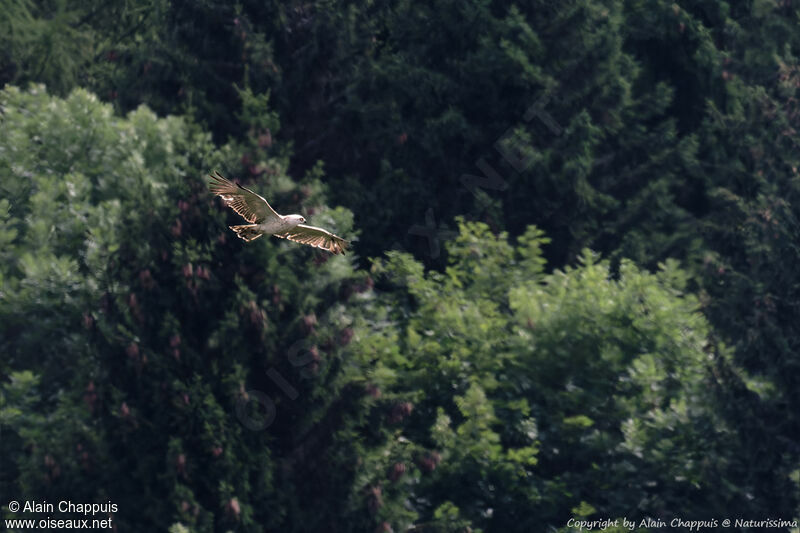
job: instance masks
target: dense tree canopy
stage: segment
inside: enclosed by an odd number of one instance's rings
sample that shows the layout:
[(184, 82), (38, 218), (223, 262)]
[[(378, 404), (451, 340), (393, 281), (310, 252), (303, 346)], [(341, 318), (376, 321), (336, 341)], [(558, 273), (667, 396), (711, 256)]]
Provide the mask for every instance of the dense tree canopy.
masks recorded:
[[(726, 354), (715, 352), (708, 342), (708, 326), (694, 298), (683, 294), (687, 277), (670, 261), (655, 275), (643, 272), (625, 260), (616, 275), (587, 250), (576, 267), (546, 275), (540, 247), (546, 240), (531, 227), (513, 247), (482, 224), (467, 222), (449, 248), (450, 266), (443, 272), (424, 273), (422, 265), (401, 253), (376, 266), (376, 271), (399, 287), (372, 303), (367, 316), (387, 317), (355, 346), (365, 344), (393, 369), (382, 377), (389, 390), (418, 398), (399, 457), (416, 444), (434, 445), (442, 463), (431, 478), (420, 483), (416, 500), (427, 520), (448, 513), (482, 529), (530, 531), (567, 522), (572, 508), (595, 508), (604, 516), (676, 516), (699, 518), (724, 512), (732, 502), (749, 507), (740, 489), (718, 487), (730, 454), (730, 428), (714, 407), (714, 390), (721, 385), (711, 370), (725, 364)], [(637, 511), (631, 515), (631, 497), (638, 494)], [(717, 486), (711, 493), (701, 487)]]
[[(567, 531), (568, 518), (800, 518), (800, 276), (798, 272), (800, 133), (800, 9), (791, 0), (512, 2), (483, 0), (275, 2), (6, 0), (0, 8), (0, 221), (0, 493), (19, 500), (115, 501), (118, 528), (177, 531)], [(244, 245), (225, 226), (239, 219), (209, 194), (203, 177), (214, 169), (254, 188), (283, 212), (295, 212), (354, 241), (354, 254), (338, 257), (270, 238)], [(2, 517), (30, 518), (2, 507)]]

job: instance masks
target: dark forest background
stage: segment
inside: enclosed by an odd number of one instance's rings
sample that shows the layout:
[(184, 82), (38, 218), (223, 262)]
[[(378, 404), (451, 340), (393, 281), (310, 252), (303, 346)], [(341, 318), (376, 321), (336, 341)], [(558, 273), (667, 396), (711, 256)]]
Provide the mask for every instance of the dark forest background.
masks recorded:
[[(800, 1), (788, 0), (381, 1), (3, 0), (0, 4), (0, 305), (0, 513), (4, 519), (35, 516), (8, 511), (9, 500), (114, 502), (117, 531), (443, 532), (568, 531), (567, 519), (799, 519), (800, 503)], [(296, 213), (353, 241), (353, 253), (342, 257), (267, 237), (246, 245), (225, 227), (240, 220), (207, 192), (207, 174), (215, 169), (266, 196), (280, 213)]]

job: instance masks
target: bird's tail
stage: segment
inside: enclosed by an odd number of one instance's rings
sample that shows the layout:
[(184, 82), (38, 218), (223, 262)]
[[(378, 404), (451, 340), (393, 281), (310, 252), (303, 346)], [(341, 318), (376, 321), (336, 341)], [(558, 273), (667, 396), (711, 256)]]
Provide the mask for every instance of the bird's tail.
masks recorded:
[(250, 224), (246, 225), (228, 226), (237, 234), (237, 236), (247, 242), (255, 240), (263, 235), (257, 228), (257, 224)]

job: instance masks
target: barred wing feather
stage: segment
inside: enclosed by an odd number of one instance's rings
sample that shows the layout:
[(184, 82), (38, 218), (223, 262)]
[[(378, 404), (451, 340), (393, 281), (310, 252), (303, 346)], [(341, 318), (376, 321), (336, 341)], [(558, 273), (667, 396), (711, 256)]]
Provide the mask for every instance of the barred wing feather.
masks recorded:
[(281, 234), (275, 234), (276, 237), (284, 238), (298, 243), (307, 245), (326, 250), (334, 254), (345, 254), (348, 241), (345, 240), (321, 228), (300, 224), (291, 230)]
[(232, 182), (225, 178), (217, 172), (209, 176), (214, 180), (210, 185), (212, 193), (221, 197), (226, 205), (231, 208), (251, 224), (259, 224), (272, 217), (277, 218), (281, 217), (269, 204), (264, 198), (247, 188)]

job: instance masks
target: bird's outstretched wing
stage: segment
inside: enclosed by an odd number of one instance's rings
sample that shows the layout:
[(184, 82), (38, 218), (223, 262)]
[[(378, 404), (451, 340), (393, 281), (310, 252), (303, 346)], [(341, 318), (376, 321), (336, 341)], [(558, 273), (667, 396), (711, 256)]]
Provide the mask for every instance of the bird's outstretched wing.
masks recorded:
[(349, 242), (321, 228), (300, 224), (287, 232), (279, 234), (275, 234), (276, 237), (284, 238), (298, 243), (313, 246), (330, 252), (334, 254), (345, 254), (346, 248)]
[(250, 223), (261, 223), (270, 218), (274, 218), (281, 219), (280, 215), (272, 208), (264, 198), (247, 188), (230, 181), (215, 171), (210, 177), (214, 180), (210, 184), (212, 193), (221, 197), (225, 204)]

